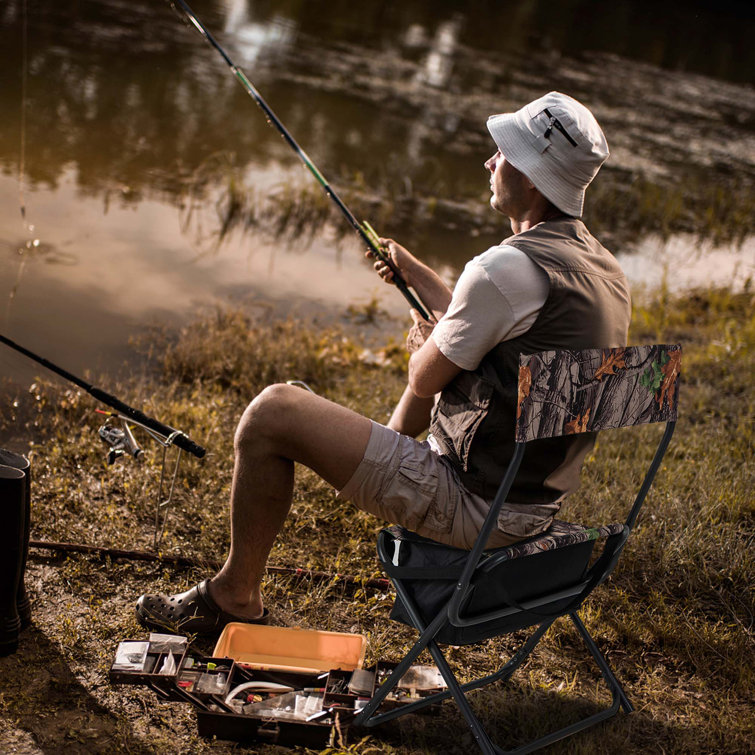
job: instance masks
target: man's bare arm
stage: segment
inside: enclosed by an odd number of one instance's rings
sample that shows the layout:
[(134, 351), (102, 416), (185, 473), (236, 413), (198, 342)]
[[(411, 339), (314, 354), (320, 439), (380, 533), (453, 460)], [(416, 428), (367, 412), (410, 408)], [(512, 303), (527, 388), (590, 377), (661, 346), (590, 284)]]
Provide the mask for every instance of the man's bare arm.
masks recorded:
[(407, 337), (407, 348), (411, 355), (409, 360), (408, 377), (408, 385), (413, 394), (420, 399), (430, 398), (443, 389), (462, 369), (442, 354), (432, 337), (433, 325), (424, 321), (416, 310), (410, 310), (414, 323)]
[(429, 398), (441, 391), (449, 382), (461, 372), (462, 368), (455, 364), (442, 354), (432, 337), (430, 335), (421, 348), (414, 352), (410, 358), (409, 365), (409, 386), (414, 394), (420, 398)]
[[(407, 348), (410, 353), (408, 391), (403, 395), (399, 408), (405, 411), (395, 413), (394, 417), (402, 432), (407, 432), (403, 425), (417, 425), (416, 418), (422, 411), (429, 415), (429, 406), (426, 401), (442, 390), (462, 369), (441, 353), (431, 336), (434, 325), (423, 320), (416, 310), (410, 310), (414, 323), (407, 337)], [(412, 287), (431, 310), (436, 322), (445, 314), (452, 298), (452, 291), (433, 270), (421, 262), (403, 247), (391, 239), (381, 238), (380, 242), (386, 249), (408, 285)], [(390, 282), (394, 274), (382, 260), (375, 260), (374, 267), (384, 280)], [(406, 420), (410, 416), (414, 419), (411, 423)], [(374, 256), (368, 252), (367, 257)]]

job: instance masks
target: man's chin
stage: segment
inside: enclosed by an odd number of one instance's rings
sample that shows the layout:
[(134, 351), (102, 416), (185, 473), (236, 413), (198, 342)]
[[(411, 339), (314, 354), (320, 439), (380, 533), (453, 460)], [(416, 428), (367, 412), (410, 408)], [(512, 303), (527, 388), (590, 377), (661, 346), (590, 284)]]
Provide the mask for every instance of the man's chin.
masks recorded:
[(505, 214), (501, 208), (500, 203), (495, 195), (490, 197), (489, 203), (492, 209), (500, 213)]

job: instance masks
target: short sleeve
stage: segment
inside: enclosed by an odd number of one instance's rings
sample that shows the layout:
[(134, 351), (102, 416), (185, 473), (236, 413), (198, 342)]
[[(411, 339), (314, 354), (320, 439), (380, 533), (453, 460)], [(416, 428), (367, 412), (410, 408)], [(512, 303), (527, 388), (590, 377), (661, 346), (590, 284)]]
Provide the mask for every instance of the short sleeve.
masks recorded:
[(455, 287), (449, 307), (433, 331), (433, 339), (443, 355), (462, 369), (474, 371), (486, 354), (501, 342), (523, 334), (533, 324), (548, 295), (549, 287), (547, 276), (525, 253), (511, 247), (501, 246), (492, 248), (468, 262)]

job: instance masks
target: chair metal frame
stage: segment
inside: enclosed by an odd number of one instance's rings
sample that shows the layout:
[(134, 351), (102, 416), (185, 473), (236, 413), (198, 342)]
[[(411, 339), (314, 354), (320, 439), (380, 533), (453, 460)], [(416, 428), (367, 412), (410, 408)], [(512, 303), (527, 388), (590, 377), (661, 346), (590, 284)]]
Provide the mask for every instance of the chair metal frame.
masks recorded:
[[(516, 441), (514, 454), (447, 606), (429, 622), (425, 622), (402, 580), (391, 577), (396, 593), (421, 636), (375, 693), (370, 701), (354, 720), (353, 726), (372, 727), (450, 698), (454, 699), (472, 731), (481, 751), (487, 755), (532, 752), (614, 716), (621, 709), (630, 714), (634, 709), (618, 680), (577, 613), (578, 609), (594, 588), (606, 580), (616, 565), (663, 459), (676, 425), (676, 405), (672, 419), (668, 420), (652, 460), (621, 531), (608, 537), (600, 555), (577, 583), (565, 588), (532, 597), (483, 614), (467, 615), (463, 610), (472, 589), (475, 572), (484, 560), (488, 570), (497, 550), (485, 552), (485, 545), (497, 522), (498, 513), (506, 500), (524, 455), (526, 442)], [(554, 621), (563, 615), (570, 618), (599, 669), (612, 698), (609, 707), (512, 750), (504, 751), (493, 743), (473, 711), (465, 693), (498, 681), (505, 682), (526, 661)], [(504, 666), (495, 672), (464, 684), (458, 682), (435, 638), (444, 626), (468, 627), (550, 606), (560, 601), (561, 609), (552, 612), (542, 611), (543, 620), (530, 622), (536, 629)], [(429, 651), (447, 685), (446, 689), (414, 702), (379, 713), (380, 706), (424, 649)], [(387, 538), (381, 537), (378, 542), (378, 554), (382, 563), (390, 563), (391, 557), (387, 549)]]

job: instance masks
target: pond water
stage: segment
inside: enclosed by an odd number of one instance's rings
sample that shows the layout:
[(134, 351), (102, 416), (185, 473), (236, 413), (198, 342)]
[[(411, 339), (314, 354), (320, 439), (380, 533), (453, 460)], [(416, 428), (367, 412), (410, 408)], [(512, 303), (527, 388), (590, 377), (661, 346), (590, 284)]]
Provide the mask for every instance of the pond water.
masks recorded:
[[(755, 18), (748, 2), (676, 2), (569, 0), (451, 1), (195, 0), (192, 6), (357, 215), (412, 248), (452, 282), (467, 259), (509, 234), (508, 226), (488, 208), (488, 179), (481, 165), (493, 149), (483, 122), (490, 113), (513, 109), (554, 88), (589, 103), (605, 129), (613, 153), (587, 199), (586, 222), (622, 258), (633, 281), (652, 285), (665, 276), (672, 286), (713, 282), (743, 284), (755, 269), (752, 217), (755, 176)], [(120, 370), (131, 338), (152, 323), (176, 325), (215, 305), (239, 304), (264, 314), (337, 317), (374, 299), (397, 319), (407, 310), (403, 299), (376, 279), (350, 229), (318, 193), (318, 187), (211, 48), (162, 0), (3, 0), (0, 17), (0, 332), (74, 372)], [(5, 348), (0, 353), (0, 376), (24, 381), (41, 369)], [(383, 325), (400, 333), (403, 319)]]

